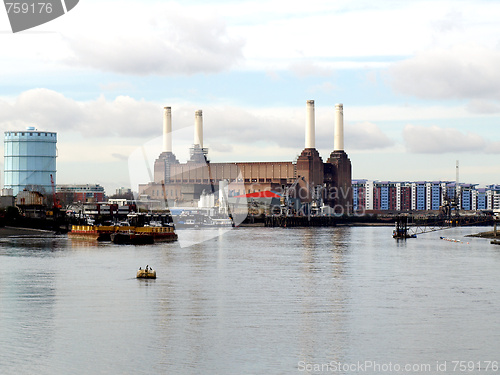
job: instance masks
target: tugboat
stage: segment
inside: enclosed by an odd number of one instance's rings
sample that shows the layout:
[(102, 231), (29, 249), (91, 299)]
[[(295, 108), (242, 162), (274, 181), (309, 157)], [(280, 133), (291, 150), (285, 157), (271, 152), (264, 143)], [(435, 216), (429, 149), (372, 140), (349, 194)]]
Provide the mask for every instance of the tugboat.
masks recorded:
[(145, 269), (138, 268), (140, 269), (137, 271), (136, 278), (155, 279), (156, 279), (156, 271), (151, 268), (147, 265)]

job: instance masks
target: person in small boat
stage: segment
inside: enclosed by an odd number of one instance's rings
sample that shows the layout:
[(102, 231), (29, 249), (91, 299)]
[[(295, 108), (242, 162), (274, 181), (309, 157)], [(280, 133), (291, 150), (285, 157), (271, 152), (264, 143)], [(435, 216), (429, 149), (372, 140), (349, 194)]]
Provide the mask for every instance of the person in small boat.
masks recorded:
[(147, 273), (149, 269), (149, 268), (148, 264), (145, 269), (146, 271)]

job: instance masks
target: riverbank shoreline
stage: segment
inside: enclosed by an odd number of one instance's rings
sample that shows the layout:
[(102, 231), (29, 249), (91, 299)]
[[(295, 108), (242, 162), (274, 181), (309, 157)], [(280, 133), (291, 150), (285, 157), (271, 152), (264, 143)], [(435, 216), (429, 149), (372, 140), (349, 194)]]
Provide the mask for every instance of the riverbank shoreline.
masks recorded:
[(484, 232), (473, 234), (468, 235), (465, 237), (487, 238), (488, 239), (500, 239), (500, 233), (496, 233), (495, 231), (487, 231), (489, 232)]
[[(336, 224), (331, 227), (387, 227), (393, 227), (395, 223), (336, 223)], [(256, 223), (242, 223), (238, 225), (238, 227), (245, 228), (261, 227), (265, 227), (265, 223), (258, 222)]]
[(48, 230), (30, 228), (16, 227), (7, 226), (3, 227), (0, 227), (0, 238), (4, 238), (24, 236), (28, 236), (47, 237), (55, 235), (54, 231)]

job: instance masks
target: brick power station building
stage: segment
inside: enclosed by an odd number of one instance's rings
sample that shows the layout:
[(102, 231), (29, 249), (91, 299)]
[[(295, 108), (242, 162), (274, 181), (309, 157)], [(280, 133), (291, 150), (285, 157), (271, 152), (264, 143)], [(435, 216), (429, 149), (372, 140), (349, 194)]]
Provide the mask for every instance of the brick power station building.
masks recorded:
[(179, 162), (172, 151), (172, 120), (170, 107), (164, 107), (163, 130), (163, 150), (154, 164), (154, 181), (139, 186), (139, 194), (148, 195), (153, 199), (165, 199), (174, 200), (180, 203), (198, 200), (204, 191), (209, 193), (217, 190), (221, 181), (236, 182), (229, 185), (228, 197), (269, 190), (283, 192), (290, 188), (289, 194), (300, 199), (302, 205), (307, 205), (320, 194), (325, 205), (332, 207), (336, 212), (345, 213), (352, 211), (351, 162), (344, 150), (343, 121), (343, 104), (335, 105), (335, 118), (333, 150), (325, 162), (315, 148), (315, 112), (313, 100), (308, 100), (306, 106), (307, 113), (305, 131), (305, 147), (296, 161), (268, 162), (237, 162), (211, 163), (208, 159), (208, 149), (203, 147), (203, 122), (201, 109), (195, 112), (194, 143), (190, 151), (190, 159), (184, 163)]

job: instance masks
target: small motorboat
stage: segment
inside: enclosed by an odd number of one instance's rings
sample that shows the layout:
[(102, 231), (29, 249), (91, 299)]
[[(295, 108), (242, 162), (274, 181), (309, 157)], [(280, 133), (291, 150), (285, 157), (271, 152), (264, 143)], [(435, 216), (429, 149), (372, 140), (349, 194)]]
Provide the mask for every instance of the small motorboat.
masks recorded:
[(157, 279), (156, 278), (156, 271), (148, 266), (147, 265), (145, 269), (138, 268), (140, 269), (137, 272), (136, 278)]

